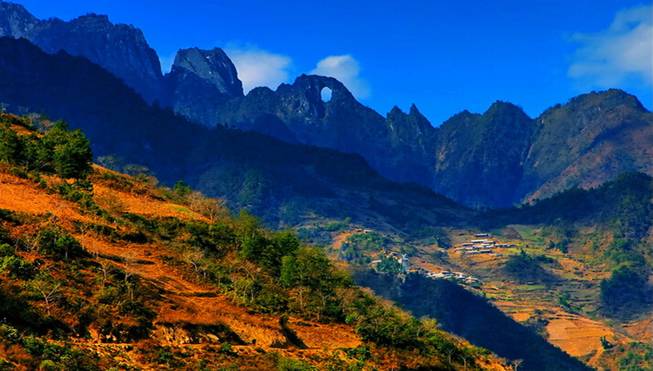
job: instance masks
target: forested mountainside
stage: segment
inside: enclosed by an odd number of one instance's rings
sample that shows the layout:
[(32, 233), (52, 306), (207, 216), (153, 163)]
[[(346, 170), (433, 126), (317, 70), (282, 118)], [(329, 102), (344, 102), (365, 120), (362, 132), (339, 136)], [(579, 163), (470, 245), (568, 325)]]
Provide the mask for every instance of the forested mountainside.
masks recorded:
[(90, 144), (80, 131), (69, 131), (63, 123), (1, 114), (0, 119), (0, 300), (0, 365), (5, 368), (100, 370), (110, 368), (203, 368), (236, 367), (285, 370), (394, 368), (413, 369), (507, 369), (501, 361), (489, 353), (441, 330), (433, 320), (417, 320), (355, 286), (347, 272), (336, 266), (321, 249), (304, 245), (290, 231), (274, 232), (263, 229), (255, 218), (245, 213), (234, 218), (214, 199), (207, 198), (180, 183), (173, 188), (156, 188), (151, 177), (133, 178), (92, 164)]
[(468, 291), (456, 284), (445, 280), (433, 280), (417, 274), (409, 274), (403, 281), (386, 274), (359, 272), (356, 276), (361, 285), (372, 287), (377, 294), (392, 300), (415, 315), (433, 317), (447, 330), (464, 337), (477, 344), (483, 344), (501, 356), (515, 360), (519, 359), (523, 361), (518, 367), (529, 370), (588, 370), (587, 366), (556, 348), (530, 329), (519, 324), (491, 305), (483, 298)]
[[(245, 96), (235, 67), (227, 55), (219, 48), (208, 50), (190, 48), (178, 50), (170, 73), (163, 76), (155, 53), (148, 45), (141, 31), (132, 26), (111, 23), (106, 16), (86, 15), (67, 22), (55, 19), (38, 20), (20, 5), (2, 2), (0, 6), (0, 36), (25, 37), (47, 52), (54, 53), (60, 50), (89, 59), (115, 74), (149, 102), (157, 102), (194, 122), (210, 127), (223, 125), (273, 136), (288, 142), (308, 144), (361, 155), (380, 174), (395, 181), (416, 183), (434, 190), (468, 206), (479, 207), (507, 207), (529, 200), (546, 197), (575, 186), (587, 187), (600, 184), (628, 171), (638, 171), (653, 175), (653, 117), (634, 96), (615, 90), (579, 95), (563, 105), (554, 106), (537, 117), (531, 119), (517, 106), (503, 102), (494, 103), (484, 114), (458, 113), (435, 129), (414, 105), (407, 114), (395, 107), (385, 117), (358, 102), (339, 81), (319, 76), (300, 76), (291, 84), (283, 84), (276, 89), (255, 88)], [(332, 90), (332, 99), (326, 102), (321, 99), (321, 91), (326, 88)], [(108, 40), (118, 40), (118, 48)]]
[[(572, 189), (521, 207), (483, 212), (471, 216), (466, 227), (441, 228), (432, 238), (410, 240), (388, 232), (343, 226), (334, 233), (331, 252), (357, 268), (357, 282), (373, 288), (378, 293), (417, 315), (426, 314), (433, 316), (447, 329), (508, 358), (523, 358), (525, 368), (545, 367), (542, 363), (549, 351), (536, 351), (524, 346), (502, 346), (522, 342), (512, 337), (523, 331), (521, 327), (513, 328), (512, 320), (529, 329), (525, 334), (543, 338), (588, 365), (600, 369), (647, 369), (653, 349), (649, 345), (653, 337), (650, 322), (653, 315), (653, 288), (650, 284), (653, 262), (651, 254), (653, 243), (653, 179), (641, 173), (626, 173), (593, 189)], [(536, 347), (537, 340), (527, 342)], [(497, 309), (510, 317), (506, 319)], [(456, 293), (449, 297), (443, 293)]]
[[(222, 49), (179, 49), (170, 73), (162, 74), (157, 56), (138, 27), (112, 23), (107, 16), (90, 14), (67, 21), (37, 19), (21, 6), (0, 0), (0, 318), (0, 367), (89, 369), (117, 367), (158, 368), (241, 366), (276, 369), (444, 368), (537, 369), (648, 369), (652, 363), (653, 274), (653, 116), (636, 97), (617, 89), (579, 95), (532, 118), (514, 103), (496, 101), (483, 113), (460, 112), (435, 128), (414, 104), (406, 113), (396, 106), (384, 116), (360, 103), (342, 82), (326, 76), (303, 75), (274, 89), (259, 86), (245, 94), (235, 65)], [(416, 316), (430, 316), (420, 322), (353, 284), (362, 284)], [(460, 336), (505, 358), (505, 362), (455, 336)]]

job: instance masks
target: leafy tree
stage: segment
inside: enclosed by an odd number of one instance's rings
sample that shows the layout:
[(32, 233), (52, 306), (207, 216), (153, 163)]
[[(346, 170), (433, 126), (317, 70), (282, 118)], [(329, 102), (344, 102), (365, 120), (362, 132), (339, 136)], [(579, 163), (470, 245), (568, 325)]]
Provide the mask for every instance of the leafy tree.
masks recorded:
[(610, 315), (624, 317), (641, 308), (643, 304), (649, 301), (650, 297), (650, 289), (647, 283), (647, 275), (642, 271), (627, 265), (623, 265), (614, 270), (610, 278), (601, 282), (601, 302), (603, 306), (603, 311)]
[(20, 160), (22, 149), (22, 142), (17, 134), (6, 125), (2, 125), (0, 128), (0, 162), (13, 163), (17, 162)]
[(63, 178), (83, 178), (91, 171), (92, 155), (90, 144), (88, 140), (81, 131), (77, 130), (68, 132), (67, 137), (65, 142), (56, 146), (53, 155), (53, 162), (56, 173)]
[(515, 254), (510, 256), (504, 266), (504, 270), (507, 274), (521, 282), (536, 281), (542, 281), (546, 282), (553, 279), (552, 275), (542, 268), (539, 261), (540, 260), (529, 255), (522, 249), (519, 254)]
[(182, 180), (178, 180), (175, 184), (173, 188), (173, 191), (178, 195), (182, 197), (189, 195), (192, 191), (191, 187), (186, 183)]
[(40, 230), (36, 237), (36, 244), (40, 252), (48, 255), (67, 260), (71, 258), (82, 256), (85, 254), (85, 251), (76, 239), (59, 229), (50, 227)]
[(380, 263), (378, 264), (377, 269), (380, 273), (381, 272), (393, 274), (397, 274), (402, 272), (402, 266), (395, 258), (387, 257), (383, 256)]

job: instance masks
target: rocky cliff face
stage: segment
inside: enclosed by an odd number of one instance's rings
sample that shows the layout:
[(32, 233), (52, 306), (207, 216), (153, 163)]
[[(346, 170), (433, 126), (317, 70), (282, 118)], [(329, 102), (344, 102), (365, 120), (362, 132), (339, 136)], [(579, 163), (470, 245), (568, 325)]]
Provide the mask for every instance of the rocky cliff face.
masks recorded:
[[(556, 106), (535, 119), (528, 117), (521, 108), (509, 103), (495, 102), (484, 114), (475, 114), (465, 111), (454, 116), (435, 129), (414, 105), (407, 114), (395, 107), (384, 117), (359, 103), (341, 83), (332, 78), (302, 75), (292, 84), (282, 84), (276, 91), (266, 88), (253, 89), (246, 97), (230, 100), (218, 109), (216, 122), (246, 130), (261, 132), (289, 142), (300, 142), (362, 155), (377, 170), (390, 179), (421, 184), (467, 205), (475, 207), (507, 207), (535, 197), (547, 196), (574, 186), (594, 186), (611, 179), (623, 172), (634, 171), (653, 173), (653, 144), (651, 116), (634, 97), (617, 90), (580, 96), (563, 106)], [(326, 88), (332, 90), (332, 99), (326, 103), (319, 94)]]
[(438, 130), (436, 148), (434, 189), (470, 206), (509, 206), (515, 199), (515, 189), (522, 176), (522, 166), (530, 144), (535, 127), (533, 121), (517, 106), (502, 102), (496, 102), (482, 115), (463, 112), (446, 121)]
[[(220, 125), (262, 133), (288, 142), (308, 144), (360, 155), (380, 173), (395, 181), (412, 182), (427, 186), (467, 205), (483, 207), (503, 207), (531, 199), (550, 195), (573, 186), (593, 187), (626, 171), (639, 171), (653, 174), (653, 117), (634, 97), (618, 90), (582, 95), (563, 105), (553, 107), (534, 120), (513, 104), (497, 102), (481, 115), (462, 111), (435, 129), (414, 105), (407, 114), (395, 107), (385, 117), (358, 102), (341, 82), (329, 77), (301, 75), (291, 84), (283, 84), (275, 90), (263, 87), (253, 89), (245, 97), (234, 66), (222, 49), (202, 50), (197, 48), (183, 49), (178, 52), (171, 73), (162, 77), (157, 55), (148, 45), (141, 31), (131, 26), (111, 23), (106, 16), (86, 15), (67, 22), (56, 19), (38, 20), (21, 6), (0, 1), (0, 36), (24, 37), (51, 54), (63, 50), (70, 54), (87, 58), (117, 76), (149, 102), (156, 100), (193, 121), (209, 127)], [(322, 101), (322, 89), (330, 89), (333, 95), (329, 101)]]
[(592, 187), (614, 178), (619, 174), (629, 171), (637, 171), (653, 174), (653, 114), (647, 111), (635, 97), (620, 90), (612, 89), (604, 92), (584, 94), (570, 100), (567, 104), (554, 106), (543, 113), (537, 120), (537, 130), (524, 164), (524, 175), (519, 185), (518, 196), (528, 199), (546, 197), (565, 189), (576, 186)]
[(17, 37), (15, 38), (26, 37), (30, 34), (39, 21), (23, 7), (19, 5), (2, 1), (0, 1), (0, 37)]
[(26, 38), (48, 53), (55, 53), (61, 50), (75, 56), (82, 56), (112, 72), (147, 100), (151, 102), (159, 98), (162, 75), (159, 60), (155, 51), (149, 47), (141, 30), (129, 25), (111, 23), (107, 16), (91, 14), (76, 18), (68, 22), (58, 19), (38, 20), (20, 5), (2, 2), (0, 6), (0, 35), (5, 36)]
[(165, 76), (165, 105), (169, 106), (176, 112), (192, 120), (208, 126), (216, 126), (217, 112), (218, 107), (231, 98), (243, 96), (242, 82), (238, 79), (236, 68), (222, 49), (203, 50), (196, 48), (178, 50), (170, 73)]
[[(394, 180), (427, 184), (431, 181), (428, 161), (433, 135), (433, 128), (417, 109), (413, 108), (408, 116), (396, 109), (388, 121), (373, 110), (359, 103), (341, 82), (333, 78), (313, 75), (302, 75), (292, 84), (281, 84), (276, 91), (265, 88), (254, 89), (246, 96), (241, 99), (232, 100), (220, 108), (217, 122), (247, 130), (256, 130), (289, 141), (294, 141), (361, 155), (374, 167), (384, 175)], [(331, 100), (323, 101), (321, 94), (323, 89), (331, 89)]]

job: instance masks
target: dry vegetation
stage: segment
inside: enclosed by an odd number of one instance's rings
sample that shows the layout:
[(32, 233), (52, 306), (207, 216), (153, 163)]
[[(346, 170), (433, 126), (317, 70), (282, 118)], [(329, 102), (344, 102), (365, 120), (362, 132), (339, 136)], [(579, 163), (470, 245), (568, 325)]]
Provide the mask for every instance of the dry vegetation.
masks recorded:
[[(501, 362), (493, 356), (435, 328), (430, 329), (354, 287), (337, 285), (339, 306), (350, 305), (343, 314), (329, 314), (326, 303), (295, 305), (327, 291), (317, 291), (288, 281), (289, 288), (279, 284), (271, 273), (280, 267), (267, 267), (253, 258), (244, 257), (242, 250), (230, 248), (235, 242), (225, 240), (216, 252), (209, 249), (216, 242), (204, 242), (204, 231), (214, 227), (229, 231), (248, 226), (249, 218), (233, 219), (220, 203), (180, 187), (173, 189), (156, 187), (151, 179), (135, 179), (94, 165), (85, 182), (62, 179), (52, 174), (17, 173), (10, 165), (0, 167), (0, 231), (8, 232), (0, 241), (5, 243), (0, 274), (0, 312), (12, 314), (0, 327), (0, 367), (91, 369), (115, 367), (145, 369), (176, 368), (198, 369), (228, 367), (247, 369), (382, 369), (427, 367), (505, 369)], [(413, 338), (408, 345), (402, 345), (400, 337), (379, 337), (387, 319), (399, 322), (387, 324), (403, 330), (416, 326), (428, 339)], [(249, 231), (257, 238), (285, 241), (285, 234), (271, 234), (256, 227)], [(286, 298), (252, 296), (252, 283)], [(437, 352), (440, 346), (451, 347), (461, 358), (450, 361)], [(266, 304), (262, 299), (288, 301), (288, 310), (278, 304)], [(382, 311), (378, 319), (366, 318), (368, 310)], [(219, 232), (216, 238), (230, 238), (232, 232)], [(32, 135), (23, 125), (19, 135)], [(341, 279), (335, 270), (328, 280)], [(20, 305), (26, 308), (24, 314), (15, 313)], [(370, 307), (354, 308), (365, 301)], [(302, 249), (294, 259), (302, 259)]]

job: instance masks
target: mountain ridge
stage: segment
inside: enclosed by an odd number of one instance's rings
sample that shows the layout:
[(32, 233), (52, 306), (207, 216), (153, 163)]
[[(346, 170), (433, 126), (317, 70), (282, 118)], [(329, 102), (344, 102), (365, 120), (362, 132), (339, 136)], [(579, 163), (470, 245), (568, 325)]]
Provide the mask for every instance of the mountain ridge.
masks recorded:
[[(291, 143), (302, 143), (361, 155), (379, 173), (393, 181), (418, 183), (472, 207), (504, 207), (547, 196), (575, 186), (589, 187), (609, 180), (623, 172), (639, 170), (653, 175), (653, 153), (646, 148), (653, 147), (653, 119), (637, 98), (616, 90), (579, 95), (563, 105), (556, 105), (532, 119), (513, 103), (496, 101), (483, 114), (457, 113), (438, 127), (433, 127), (413, 104), (406, 115), (393, 108), (384, 116), (357, 101), (345, 86), (335, 79), (319, 76), (301, 75), (291, 84), (282, 84), (274, 90), (267, 88), (255, 88), (245, 95), (233, 64), (221, 49), (201, 50), (195, 47), (178, 51), (171, 73), (162, 75), (156, 53), (150, 48), (141, 31), (133, 26), (113, 25), (106, 16), (86, 15), (67, 22), (55, 19), (39, 21), (20, 5), (3, 2), (0, 8), (0, 35), (29, 38), (46, 51), (67, 50), (70, 54), (84, 56), (118, 76), (149, 102), (157, 102), (194, 122), (210, 127), (218, 125), (258, 132)], [(125, 42), (127, 53), (116, 53), (102, 33)], [(321, 91), (330, 88), (334, 94), (328, 103), (321, 100)], [(79, 46), (72, 42), (86, 35)]]

